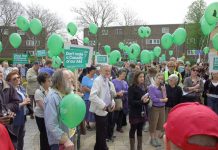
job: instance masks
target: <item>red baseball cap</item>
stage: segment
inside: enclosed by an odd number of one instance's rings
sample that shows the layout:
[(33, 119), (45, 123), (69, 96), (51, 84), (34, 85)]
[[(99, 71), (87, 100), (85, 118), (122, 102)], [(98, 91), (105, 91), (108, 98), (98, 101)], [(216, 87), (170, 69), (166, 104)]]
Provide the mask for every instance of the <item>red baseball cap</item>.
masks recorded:
[(193, 103), (187, 102), (189, 103), (183, 103), (176, 106), (169, 113), (167, 121), (164, 126), (165, 130), (166, 138), (171, 141), (177, 146), (184, 150), (218, 150), (218, 143), (215, 147), (201, 146), (195, 144), (191, 144), (187, 141), (191, 136), (198, 135), (206, 135), (216, 137), (218, 138), (218, 115), (209, 108), (205, 106), (198, 103)]

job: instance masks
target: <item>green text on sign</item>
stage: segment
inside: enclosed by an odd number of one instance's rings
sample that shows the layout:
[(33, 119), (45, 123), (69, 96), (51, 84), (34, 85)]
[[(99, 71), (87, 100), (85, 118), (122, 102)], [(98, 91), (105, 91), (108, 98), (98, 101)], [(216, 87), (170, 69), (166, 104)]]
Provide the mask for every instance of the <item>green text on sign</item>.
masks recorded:
[(89, 60), (89, 54), (90, 50), (87, 48), (75, 47), (71, 47), (71, 49), (65, 49), (64, 52), (64, 67), (67, 68), (85, 68)]
[(13, 64), (28, 64), (28, 54), (13, 54)]
[(214, 57), (213, 64), (213, 70), (217, 70), (218, 72), (218, 57)]
[(107, 64), (108, 62), (108, 56), (106, 55), (97, 55), (95, 56), (96, 58), (96, 64)]
[(47, 51), (45, 50), (37, 50), (37, 57), (43, 57), (47, 56)]

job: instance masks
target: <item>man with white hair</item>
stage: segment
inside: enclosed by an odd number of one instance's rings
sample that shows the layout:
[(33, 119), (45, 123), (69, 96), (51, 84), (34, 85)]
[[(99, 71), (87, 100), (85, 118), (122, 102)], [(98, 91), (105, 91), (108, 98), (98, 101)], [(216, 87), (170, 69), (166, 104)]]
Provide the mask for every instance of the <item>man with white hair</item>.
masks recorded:
[[(114, 133), (109, 133), (110, 135), (108, 135), (108, 124), (108, 120), (110, 120), (110, 116), (113, 111), (115, 107), (115, 103), (113, 99), (115, 96), (120, 94), (122, 93), (116, 93), (115, 88), (112, 82), (108, 81), (111, 75), (111, 66), (109, 65), (104, 65), (102, 66), (101, 67), (100, 76), (97, 77), (94, 81), (93, 85), (91, 89), (90, 96), (91, 105), (90, 106), (90, 112), (92, 112), (95, 114), (96, 128), (96, 143), (94, 149), (95, 150), (108, 150), (108, 148), (106, 142), (106, 138), (112, 138), (110, 137), (106, 137), (108, 136), (112, 136), (113, 134)], [(114, 131), (109, 131), (112, 132)]]
[(180, 99), (182, 98), (182, 90), (180, 86), (178, 86), (178, 76), (175, 74), (171, 74), (168, 79), (168, 84), (166, 84), (166, 90), (168, 101), (167, 101), (165, 106), (166, 108), (166, 118), (167, 118), (169, 111), (176, 105), (180, 103)]
[(13, 68), (9, 67), (8, 60), (7, 62), (6, 60), (2, 62), (3, 72), (4, 76), (4, 80), (8, 74), (13, 70), (11, 69)]

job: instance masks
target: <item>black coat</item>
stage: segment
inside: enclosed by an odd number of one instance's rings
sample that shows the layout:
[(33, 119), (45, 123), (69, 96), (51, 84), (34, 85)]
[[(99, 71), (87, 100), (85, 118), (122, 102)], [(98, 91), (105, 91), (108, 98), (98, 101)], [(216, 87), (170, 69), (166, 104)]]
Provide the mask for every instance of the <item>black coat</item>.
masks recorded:
[(143, 105), (147, 105), (143, 103), (141, 99), (144, 94), (146, 94), (146, 91), (141, 89), (141, 88), (135, 85), (133, 85), (129, 87), (128, 90), (128, 95), (129, 111), (129, 116), (132, 117), (141, 117), (141, 113), (143, 108)]
[(182, 90), (180, 86), (176, 86), (173, 88), (169, 85), (167, 83), (166, 87), (166, 91), (168, 100), (165, 106), (168, 107), (173, 107), (178, 104), (181, 103), (182, 96), (183, 94)]

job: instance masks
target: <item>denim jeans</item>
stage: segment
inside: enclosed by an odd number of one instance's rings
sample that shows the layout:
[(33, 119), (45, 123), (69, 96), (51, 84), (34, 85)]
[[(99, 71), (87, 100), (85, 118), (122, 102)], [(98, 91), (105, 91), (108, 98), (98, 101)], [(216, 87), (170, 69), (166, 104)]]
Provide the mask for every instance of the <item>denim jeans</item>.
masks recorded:
[(52, 144), (54, 145), (50, 145), (50, 150), (59, 150), (59, 144)]
[(218, 98), (214, 98), (209, 96), (207, 98), (207, 104), (212, 110), (218, 114)]

